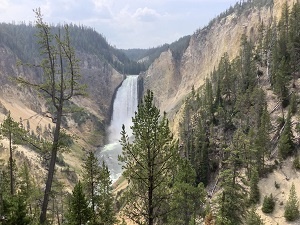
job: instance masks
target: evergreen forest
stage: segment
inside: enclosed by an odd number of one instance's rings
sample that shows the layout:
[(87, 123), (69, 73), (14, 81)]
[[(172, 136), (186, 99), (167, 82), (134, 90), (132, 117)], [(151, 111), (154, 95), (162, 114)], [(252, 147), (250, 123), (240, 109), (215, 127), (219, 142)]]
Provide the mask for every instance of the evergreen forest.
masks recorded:
[[(58, 170), (64, 170), (59, 166), (65, 163), (61, 154), (70, 151), (75, 138), (65, 131), (63, 125), (64, 117), (74, 111), (70, 102), (72, 97), (85, 95), (85, 86), (79, 82), (80, 76), (76, 51), (83, 50), (92, 53), (111, 64), (121, 73), (136, 74), (146, 70), (149, 65), (133, 61), (143, 58), (147, 52), (155, 58), (160, 52), (159, 48), (155, 49), (132, 51), (121, 51), (110, 46), (102, 35), (97, 34), (93, 29), (78, 25), (51, 26), (44, 22), (39, 10), (36, 10), (37, 26), (26, 25), (0, 24), (2, 42), (15, 49), (24, 66), (36, 66), (36, 60), (40, 54), (43, 58), (38, 66), (44, 79), (39, 84), (20, 76), (14, 80), (19, 85), (32, 88), (51, 105), (54, 127), (41, 128), (34, 133), (30, 133), (29, 124), (22, 120), (14, 121), (9, 112), (0, 127), (1, 141), (8, 141), (8, 148), (2, 144), (0, 151), (7, 150), (8, 161), (0, 161), (0, 224), (7, 225), (45, 224), (74, 225), (88, 224), (93, 225), (133, 224), (146, 225), (194, 225), (198, 224), (235, 225), (243, 224), (252, 225), (265, 224), (259, 213), (272, 214), (278, 203), (272, 193), (263, 197), (258, 186), (260, 179), (281, 168), (285, 160), (292, 160), (295, 171), (300, 169), (299, 154), (299, 143), (300, 125), (299, 121), (300, 33), (300, 2), (290, 7), (285, 3), (283, 7), (281, 18), (270, 26), (260, 23), (257, 40), (242, 34), (238, 56), (231, 60), (226, 52), (220, 60), (218, 65), (205, 81), (204, 85), (198, 89), (193, 88), (184, 101), (182, 106), (178, 138), (173, 135), (167, 113), (161, 112), (155, 104), (155, 96), (151, 90), (146, 91), (132, 120), (133, 124), (130, 128), (120, 127), (122, 152), (119, 158), (124, 170), (122, 178), (126, 185), (125, 189), (114, 191), (110, 176), (110, 172), (105, 162), (100, 162), (92, 151), (85, 149), (86, 153), (79, 176), (73, 180), (72, 190), (66, 188), (57, 175)], [(39, 153), (46, 171), (46, 181), (41, 182), (32, 175), (30, 161), (17, 159), (23, 158), (16, 154), (16, 150), (20, 145), (28, 147)], [(286, 221), (299, 221), (299, 200), (293, 183), (287, 201), (282, 203), (284, 207), (284, 217)], [(187, 36), (170, 45), (160, 47), (172, 50), (173, 59), (180, 60), (191, 38)], [(128, 134), (128, 129), (132, 129), (133, 139)], [(273, 105), (268, 104), (271, 98), (276, 101)], [(90, 45), (93, 42), (97, 42), (97, 49)], [(72, 171), (63, 171), (71, 177)], [(263, 202), (261, 209), (257, 207), (259, 202)], [(280, 188), (280, 184), (275, 183), (275, 188)]]
[[(123, 52), (108, 44), (106, 38), (102, 35), (98, 33), (92, 28), (81, 25), (68, 24), (71, 41), (73, 46), (76, 51), (81, 51), (92, 55), (96, 55), (101, 60), (110, 64), (118, 71), (123, 74), (138, 74), (142, 71), (146, 70), (146, 66), (142, 63), (137, 62), (128, 58)], [(17, 56), (22, 62), (34, 63), (39, 56), (40, 52), (39, 51), (38, 39), (36, 35), (38, 31), (36, 27), (32, 24), (27, 24), (23, 23), (19, 24), (9, 23), (0, 23), (0, 33), (1, 31), (0, 39), (1, 43), (7, 45)], [(59, 29), (63, 25), (57, 24), (59, 25), (51, 25), (53, 34), (57, 34)]]

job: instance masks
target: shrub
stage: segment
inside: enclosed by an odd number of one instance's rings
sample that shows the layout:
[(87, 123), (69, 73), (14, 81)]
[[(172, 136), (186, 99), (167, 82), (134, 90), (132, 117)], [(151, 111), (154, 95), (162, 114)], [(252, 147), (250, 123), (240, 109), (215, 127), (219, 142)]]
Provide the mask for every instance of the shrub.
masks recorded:
[(293, 162), (293, 167), (297, 170), (299, 170), (300, 168), (300, 163), (299, 156), (296, 156), (296, 157)]
[(294, 221), (298, 219), (299, 217), (299, 204), (298, 199), (296, 193), (294, 184), (292, 184), (292, 186), (290, 190), (289, 198), (286, 204), (285, 208), (284, 217), (285, 217), (287, 221)]
[(264, 224), (263, 221), (259, 215), (255, 212), (255, 208), (251, 208), (251, 209), (248, 214), (246, 218), (245, 224), (248, 225), (262, 225)]
[(280, 187), (279, 182), (278, 184), (275, 180), (274, 185), (276, 189), (279, 189)]
[(271, 193), (269, 196), (265, 196), (264, 199), (262, 208), (262, 212), (267, 213), (272, 213), (274, 211), (275, 205), (275, 201)]

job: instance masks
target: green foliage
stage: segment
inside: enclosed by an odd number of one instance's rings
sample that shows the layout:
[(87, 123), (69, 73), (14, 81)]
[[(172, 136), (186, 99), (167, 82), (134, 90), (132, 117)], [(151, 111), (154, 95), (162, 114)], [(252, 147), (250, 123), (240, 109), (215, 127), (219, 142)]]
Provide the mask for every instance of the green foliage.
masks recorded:
[(171, 200), (170, 204), (170, 208), (173, 209), (168, 216), (166, 224), (195, 224), (196, 219), (201, 216), (201, 213), (203, 213), (206, 193), (206, 191), (203, 184), (201, 182), (197, 187), (195, 184), (195, 179), (196, 175), (194, 170), (190, 164), (187, 160), (183, 159), (178, 165), (178, 171), (172, 188), (174, 192), (174, 196)]
[(253, 207), (248, 213), (246, 218), (245, 225), (264, 225), (264, 223), (260, 216), (255, 212), (255, 208)]
[(147, 49), (124, 49), (120, 51), (122, 51), (132, 60), (137, 61), (141, 60), (145, 60), (145, 69), (147, 69), (154, 61), (154, 60), (160, 56), (162, 52), (168, 51), (170, 49), (172, 53), (173, 58), (178, 61), (180, 61), (182, 57), (183, 54), (188, 46), (191, 36), (189, 36), (191, 35), (185, 36), (170, 44), (165, 44), (160, 46)]
[(39, 62), (28, 66), (38, 67), (42, 74), (43, 79), (34, 80), (32, 81), (27, 78), (19, 77), (16, 80), (18, 83), (32, 88), (52, 104), (53, 108), (55, 108), (52, 119), (55, 120), (55, 126), (52, 139), (51, 148), (46, 148), (46, 153), (48, 149), (51, 156), (49, 162), (48, 172), (40, 218), (40, 223), (45, 225), (47, 214), (48, 206), (54, 175), (57, 154), (61, 147), (63, 133), (61, 129), (64, 113), (70, 113), (66, 108), (67, 104), (73, 96), (77, 96), (84, 95), (84, 90), (85, 86), (81, 84), (80, 80), (81, 76), (80, 73), (79, 62), (75, 54), (75, 49), (71, 46), (69, 29), (67, 25), (59, 28), (57, 33), (53, 32), (48, 24), (44, 22), (40, 9), (35, 9), (36, 19), (36, 26), (38, 31), (37, 38), (40, 53)]
[(5, 224), (10, 225), (16, 225), (14, 224), (22, 225), (26, 225), (30, 224), (31, 220), (28, 215), (26, 202), (24, 198), (21, 194), (17, 194), (19, 195), (12, 196), (8, 199), (5, 200), (7, 201), (6, 208), (7, 206), (6, 217), (5, 215), (6, 220)]
[(296, 156), (293, 162), (293, 166), (295, 169), (300, 170), (300, 160), (299, 156)]
[(294, 141), (293, 143), (294, 138), (291, 121), (291, 113), (289, 112), (286, 119), (283, 131), (278, 142), (278, 148), (280, 155), (280, 156), (282, 159), (286, 159), (286, 158), (294, 153)]
[(99, 209), (100, 224), (109, 224), (113, 225), (117, 222), (115, 209), (114, 208), (114, 198), (112, 192), (112, 188), (111, 186), (112, 182), (110, 178), (110, 173), (106, 164), (103, 161), (100, 173), (101, 179), (101, 181), (99, 185), (99, 198), (98, 200), (100, 204), (98, 204)]
[(285, 206), (284, 217), (285, 217), (287, 221), (294, 221), (298, 219), (300, 214), (299, 213), (299, 202), (296, 194), (294, 182), (291, 187), (289, 197), (288, 201), (287, 201)]
[[(291, 115), (297, 111), (297, 95), (293, 94), (300, 63), (299, 39), (300, 7), (299, 2), (295, 4), (290, 12), (288, 5), (284, 5), (279, 23), (268, 28), (262, 23), (260, 29), (261, 41), (252, 43), (251, 38), (243, 36), (241, 42), (241, 47), (239, 56), (231, 61), (225, 53), (216, 69), (212, 72), (210, 81), (206, 81), (205, 85), (198, 90), (193, 89), (191, 93), (186, 100), (180, 127), (180, 148), (181, 154), (185, 154), (195, 170), (199, 180), (205, 178), (206, 173), (211, 178), (213, 161), (222, 167), (218, 181), (221, 187), (225, 186), (216, 203), (218, 211), (216, 215), (216, 223), (227, 224), (237, 224), (243, 220), (241, 212), (242, 207), (233, 209), (229, 213), (227, 209), (233, 206), (237, 202), (244, 202), (239, 200), (229, 203), (234, 196), (229, 195), (238, 189), (243, 194), (243, 190), (234, 185), (240, 170), (245, 170), (250, 180), (250, 192), (249, 200), (253, 205), (259, 201), (259, 191), (257, 185), (259, 176), (264, 175), (271, 167), (265, 163), (270, 154), (274, 149), (270, 137), (273, 129), (267, 107), (267, 102), (262, 77), (267, 78), (275, 94), (279, 97), (283, 113), (286, 106), (290, 105), (290, 111), (285, 119), (283, 115), (277, 128), (278, 132), (283, 129), (277, 144), (279, 155), (282, 160), (293, 154), (295, 149), (294, 138), (292, 130)], [(272, 1), (258, 1), (254, 0), (236, 4), (236, 6), (227, 11), (224, 15), (235, 12), (239, 14), (244, 13), (253, 6), (258, 8), (265, 4), (272, 5)], [(232, 183), (223, 178), (224, 172), (227, 176), (231, 175)], [(205, 167), (200, 163), (203, 156), (207, 159)], [(204, 33), (206, 28), (196, 32), (196, 35)], [(204, 145), (208, 151), (199, 151)], [(238, 177), (239, 181), (243, 181), (246, 177)], [(257, 165), (257, 171), (253, 169), (253, 165)], [(274, 200), (267, 195), (267, 200)], [(265, 211), (269, 210), (271, 206), (267, 206)], [(227, 188), (232, 190), (226, 192)], [(227, 200), (227, 196), (232, 197)]]
[(237, 178), (235, 173), (231, 169), (227, 169), (221, 172), (221, 176), (223, 180), (221, 186), (223, 189), (217, 197), (216, 204), (217, 209), (216, 220), (217, 225), (227, 224), (234, 225), (242, 224), (243, 219), (246, 213), (246, 193), (243, 187), (235, 181)]
[(195, 132), (194, 145), (194, 151), (191, 152), (189, 157), (190, 161), (194, 168), (196, 172), (196, 184), (197, 186), (199, 183), (203, 183), (205, 187), (206, 186), (207, 186), (209, 179), (209, 164), (210, 160), (209, 159), (209, 141), (205, 130), (205, 126), (201, 125), (203, 124), (200, 118), (197, 124)]
[(22, 187), (23, 183), (16, 179), (17, 183), (22, 183), (18, 186), (19, 190), (18, 193), (11, 194), (10, 189), (10, 183), (9, 168), (5, 165), (1, 165), (0, 170), (0, 215), (5, 218), (5, 224), (11, 225), (20, 224), (24, 225), (26, 224), (30, 224), (32, 215), (29, 210), (30, 202), (26, 195), (26, 191)]
[(275, 201), (272, 194), (268, 195), (270, 196), (265, 196), (263, 202), (262, 208), (262, 212), (267, 213), (272, 213), (274, 211), (275, 205)]
[(84, 187), (84, 191), (87, 197), (87, 200), (91, 207), (91, 214), (92, 224), (114, 224), (116, 221), (114, 206), (114, 201), (111, 188), (111, 184), (110, 173), (106, 164), (103, 162), (101, 167), (97, 157), (95, 156), (93, 152), (89, 152), (84, 162), (83, 169)]
[[(129, 59), (121, 50), (115, 48), (109, 44), (104, 36), (98, 33), (92, 28), (80, 25), (69, 24), (69, 33), (74, 47), (77, 51), (92, 55), (96, 55), (99, 59), (103, 60), (115, 67), (120, 73), (133, 74), (138, 74), (146, 69), (145, 65)], [(17, 25), (13, 23), (9, 24), (5, 23), (0, 23), (0, 41), (10, 48), (18, 57), (21, 61), (29, 63), (34, 63), (36, 59), (40, 56), (38, 49), (38, 39), (35, 35), (37, 31), (37, 28), (31, 24), (27, 25), (23, 23)], [(61, 28), (61, 24), (56, 26), (50, 26), (54, 34), (58, 34)]]
[(250, 182), (250, 186), (249, 201), (251, 204), (255, 204), (259, 202), (260, 198), (260, 194), (258, 186), (259, 179), (258, 172), (255, 168), (252, 172), (252, 174)]
[(14, 145), (22, 143), (27, 133), (24, 128), (23, 128), (19, 122), (15, 122), (11, 116), (10, 112), (9, 112), (7, 117), (3, 122), (0, 127), (1, 135), (7, 138), (9, 142), (8, 151), (9, 149), (9, 160), (10, 180), (10, 191), (11, 195), (14, 195), (15, 191), (15, 178), (16, 180), (15, 174), (15, 170), (14, 172), (15, 165), (13, 153), (16, 147)]
[(70, 197), (67, 215), (66, 214), (67, 224), (70, 225), (78, 225), (85, 224), (92, 218), (91, 215), (91, 211), (89, 207), (88, 206), (88, 202), (85, 195), (83, 191), (83, 188), (81, 182), (79, 181), (75, 186), (73, 190), (72, 194)]
[(24, 143), (23, 141), (27, 133), (23, 128), (21, 123), (14, 121), (14, 120), (11, 116), (10, 112), (8, 112), (8, 114), (1, 125), (1, 135), (6, 138), (11, 139), (11, 143), (16, 145)]
[(30, 214), (32, 219), (36, 218), (38, 217), (39, 209), (39, 201), (37, 201), (41, 198), (42, 194), (41, 191), (36, 183), (35, 179), (32, 175), (32, 170), (31, 172), (29, 165), (25, 161), (20, 169), (18, 180), (19, 185), (20, 195), (22, 195), (23, 201), (26, 202), (27, 206), (27, 213)]
[(178, 61), (180, 61), (183, 55), (189, 44), (191, 36), (187, 35), (189, 36), (185, 36), (172, 43), (171, 43), (169, 47), (172, 53), (173, 58)]
[(224, 163), (225, 168), (220, 172), (221, 186), (222, 190), (219, 194), (216, 201), (217, 215), (216, 224), (237, 224), (235, 225), (241, 224), (246, 214), (247, 192), (245, 188), (238, 180), (242, 181), (239, 175), (238, 171), (240, 168), (242, 161), (239, 150), (244, 144), (239, 140), (243, 140), (243, 135), (239, 129), (235, 135), (231, 145), (224, 151), (227, 157)]
[(72, 117), (72, 118), (79, 126), (86, 122), (86, 121), (89, 117), (88, 113), (83, 110), (79, 110), (81, 111), (74, 112), (71, 117)]
[(255, 160), (254, 162), (257, 166), (258, 171), (259, 175), (261, 175), (265, 173), (265, 162), (267, 157), (270, 152), (271, 141), (270, 138), (269, 134), (272, 128), (271, 122), (270, 120), (270, 116), (266, 107), (265, 105), (262, 110), (261, 115), (259, 119), (259, 127), (256, 135), (253, 136), (254, 150), (255, 148), (254, 155)]
[(0, 23), (0, 41), (10, 48), (22, 61), (31, 62), (33, 63), (33, 59), (39, 55), (38, 48), (35, 35), (36, 31), (36, 27), (31, 24), (27, 25), (25, 23), (17, 24), (19, 25), (14, 24)]
[(296, 93), (294, 92), (293, 92), (290, 98), (290, 106), (291, 114), (294, 115), (295, 115), (296, 111), (297, 113), (297, 107), (298, 101), (297, 97), (298, 98)]
[(123, 126), (121, 134), (122, 155), (118, 159), (124, 163), (124, 177), (130, 181), (128, 188), (124, 192), (125, 205), (123, 209), (124, 214), (137, 223), (145, 223), (149, 225), (153, 225), (164, 217), (170, 212), (169, 203), (172, 198), (172, 189), (169, 188), (175, 175), (173, 171), (177, 171), (178, 159), (178, 151), (177, 142), (174, 141), (172, 134), (169, 128), (168, 120), (165, 113), (161, 118), (159, 109), (153, 103), (154, 98), (152, 93), (149, 89), (144, 97), (144, 101), (141, 102), (135, 115), (132, 120), (133, 124), (131, 127), (134, 138), (131, 142)]

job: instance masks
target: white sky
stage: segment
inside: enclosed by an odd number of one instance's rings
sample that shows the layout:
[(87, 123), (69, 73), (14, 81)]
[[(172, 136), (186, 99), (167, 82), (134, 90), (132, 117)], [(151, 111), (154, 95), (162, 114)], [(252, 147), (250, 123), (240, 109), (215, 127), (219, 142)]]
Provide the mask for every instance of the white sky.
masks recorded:
[(104, 35), (110, 44), (114, 45), (119, 48), (143, 48), (154, 47), (166, 43), (170, 43), (185, 35), (192, 34), (199, 28), (205, 27), (211, 19), (235, 4), (239, 0), (0, 0), (0, 22), (34, 22), (34, 16), (33, 9), (40, 7), (44, 16), (44, 20), (54, 24), (67, 22), (68, 23), (82, 24), (94, 28), (98, 32)]

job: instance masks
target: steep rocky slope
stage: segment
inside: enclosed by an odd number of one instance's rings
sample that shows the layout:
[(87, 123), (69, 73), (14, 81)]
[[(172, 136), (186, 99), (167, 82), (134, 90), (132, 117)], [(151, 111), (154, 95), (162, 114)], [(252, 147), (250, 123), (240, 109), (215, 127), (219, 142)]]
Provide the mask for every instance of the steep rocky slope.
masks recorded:
[[(258, 31), (259, 27), (262, 22), (266, 25), (277, 23), (280, 18), (282, 6), (286, 1), (290, 7), (296, 1), (274, 0), (273, 6), (261, 7), (256, 7), (245, 10), (240, 14), (236, 11), (227, 15), (221, 19), (215, 21), (205, 28), (194, 33), (190, 41), (189, 45), (180, 61), (175, 60), (170, 50), (162, 53), (159, 58), (157, 58), (144, 75), (145, 87), (153, 90), (156, 97), (156, 101), (160, 108), (168, 112), (173, 123), (173, 131), (176, 135), (179, 130), (179, 118), (182, 118), (182, 109), (179, 109), (186, 95), (191, 92), (192, 86), (196, 89), (201, 86), (213, 70), (218, 67), (219, 61), (223, 54), (227, 53), (230, 59), (234, 59), (239, 54), (241, 37), (245, 33), (254, 43), (258, 38)], [(292, 164), (293, 158), (288, 158), (283, 164), (264, 178), (260, 180), (259, 185), (261, 196), (265, 196), (271, 193), (275, 196), (276, 205), (274, 213), (269, 214), (265, 214), (261, 212), (263, 197), (257, 206), (257, 211), (263, 219), (266, 224), (299, 224), (299, 220), (292, 222), (287, 222), (284, 217), (284, 209), (292, 183), (295, 184), (298, 197), (300, 192), (299, 181), (299, 172), (294, 169)], [(267, 94), (268, 104), (268, 111), (271, 112), (279, 101), (269, 86), (263, 88)], [(272, 120), (273, 124), (281, 114), (281, 109), (273, 111)], [(268, 163), (273, 164), (275, 159), (271, 157)], [(287, 110), (285, 110), (285, 117), (287, 114)], [(275, 184), (279, 184), (277, 188)]]
[[(63, 154), (59, 156), (63, 161), (64, 166), (61, 166), (57, 176), (63, 180), (67, 187), (71, 187), (72, 182), (76, 181), (76, 177), (81, 174), (81, 170), (80, 166), (85, 153), (82, 149), (93, 150), (104, 144), (105, 134), (105, 126), (109, 122), (110, 108), (116, 88), (120, 85), (123, 79), (123, 75), (116, 71), (107, 61), (95, 54), (77, 50), (76, 54), (79, 60), (80, 71), (82, 76), (81, 83), (86, 85), (86, 90), (87, 96), (81, 97), (73, 97), (72, 102), (84, 110), (68, 116), (63, 125), (69, 134), (76, 138), (72, 147), (72, 151)], [(42, 80), (42, 75), (39, 69), (35, 67), (21, 66), (17, 66), (19, 60), (25, 61), (19, 55), (20, 49), (16, 48), (12, 45), (7, 45), (7, 42), (2, 41), (3, 34), (0, 28), (0, 83), (1, 87), (0, 92), (0, 124), (7, 115), (9, 110), (13, 119), (18, 122), (21, 121), (26, 128), (30, 126), (30, 133), (37, 133), (38, 129), (42, 130), (41, 134), (48, 128), (50, 129), (55, 126), (51, 119), (44, 116), (48, 110), (46, 102), (34, 90), (18, 85), (13, 79), (20, 76), (37, 83)], [(25, 160), (38, 172), (33, 172), (37, 180), (42, 184), (46, 172), (41, 157), (38, 153), (27, 147), (19, 146), (14, 153), (18, 164)], [(6, 163), (8, 158), (8, 150), (0, 148), (0, 164)], [(38, 63), (39, 58), (31, 58), (31, 62)], [(4, 139), (1, 143), (5, 142)], [(68, 171), (67, 173), (62, 171)]]
[[(280, 17), (282, 5), (285, 1), (283, 0), (274, 0), (274, 4), (262, 7), (252, 7), (241, 12), (241, 16), (237, 10), (227, 15), (214, 20), (206, 27), (195, 32), (191, 38), (188, 46), (180, 60), (175, 60), (170, 51), (163, 52), (153, 63), (144, 75), (145, 82), (145, 89), (149, 89), (153, 90), (161, 110), (168, 112), (183, 100), (186, 94), (190, 92), (193, 86), (197, 88), (201, 86), (206, 78), (217, 66), (221, 57), (227, 52), (230, 59), (235, 58), (239, 52), (240, 43), (242, 35), (245, 34), (253, 40), (256, 40), (258, 33), (258, 28), (262, 22), (267, 25), (275, 21)], [(288, 4), (291, 5), (295, 0), (287, 0)]]
[[(86, 93), (87, 91), (87, 97), (74, 98), (73, 102), (79, 106), (84, 108), (85, 113), (93, 115), (98, 120), (102, 127), (90, 127), (90, 129), (95, 131), (97, 130), (102, 132), (102, 136), (98, 134), (98, 141), (95, 142), (95, 146), (103, 143), (103, 133), (105, 125), (108, 120), (110, 112), (110, 107), (113, 97), (115, 89), (119, 86), (123, 79), (123, 76), (115, 70), (112, 66), (95, 55), (88, 54), (83, 52), (77, 52), (77, 55), (80, 61), (80, 65), (82, 78), (82, 83), (87, 85)], [(0, 65), (0, 81), (1, 87), (0, 94), (1, 98), (17, 103), (18, 101), (22, 102), (25, 106), (34, 111), (40, 115), (46, 111), (44, 99), (37, 98), (36, 93), (27, 88), (17, 86), (13, 79), (14, 77), (23, 76), (32, 81), (38, 81), (42, 79), (40, 71), (35, 68), (31, 68), (24, 66), (17, 66), (18, 59), (20, 60), (10, 48), (0, 43), (0, 56), (1, 60)], [(21, 115), (11, 115), (18, 121)], [(81, 133), (85, 133), (85, 129), (81, 129)], [(29, 119), (25, 117), (21, 117), (24, 119)]]

